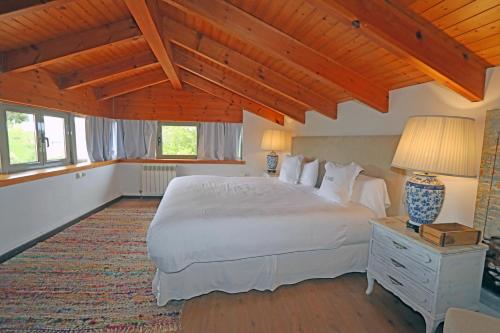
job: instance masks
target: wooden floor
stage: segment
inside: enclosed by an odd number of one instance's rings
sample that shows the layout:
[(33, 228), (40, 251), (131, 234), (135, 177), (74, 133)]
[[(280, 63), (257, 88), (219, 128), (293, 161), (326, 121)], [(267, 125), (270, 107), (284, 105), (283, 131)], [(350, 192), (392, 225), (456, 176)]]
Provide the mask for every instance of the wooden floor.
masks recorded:
[[(238, 294), (230, 294), (215, 292), (188, 300), (184, 307), (181, 324), (183, 333), (244, 333), (248, 332), (275, 333), (285, 332), (290, 333), (323, 333), (327, 332), (360, 333), (410, 333), (425, 332), (425, 324), (422, 317), (404, 304), (396, 297), (377, 285), (370, 296), (365, 296), (366, 282), (365, 274), (353, 273), (333, 279), (321, 279), (306, 281), (295, 285), (283, 286), (272, 292), (262, 292), (254, 291)], [(149, 205), (153, 206), (158, 205), (159, 200), (155, 199), (140, 200), (126, 199), (114, 204), (129, 207)]]
[(404, 304), (396, 297), (377, 285), (370, 296), (365, 295), (366, 279), (364, 274), (354, 273), (333, 279), (312, 280), (289, 286), (283, 286), (272, 292), (262, 292), (254, 291), (233, 295), (220, 292), (215, 292), (189, 300), (185, 305), (181, 322), (184, 333), (195, 332), (216, 333), (233, 332), (243, 333), (248, 332), (268, 333), (273, 332), (328, 333), (332, 332), (355, 333), (386, 333), (425, 332), (425, 324), (423, 318)]

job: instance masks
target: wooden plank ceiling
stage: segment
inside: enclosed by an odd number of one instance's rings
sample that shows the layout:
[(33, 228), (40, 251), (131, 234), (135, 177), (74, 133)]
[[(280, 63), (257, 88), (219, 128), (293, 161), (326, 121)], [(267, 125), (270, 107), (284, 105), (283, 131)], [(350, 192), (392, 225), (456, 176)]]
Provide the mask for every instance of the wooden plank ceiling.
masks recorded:
[[(212, 121), (241, 121), (243, 108), (275, 123), (284, 124), (284, 115), (304, 124), (305, 112), (313, 110), (336, 120), (338, 103), (355, 99), (380, 112), (388, 112), (389, 90), (435, 80), (471, 101), (484, 99), (485, 68), (500, 65), (500, 0), (406, 0), (396, 1), (374, 0), (225, 0), (3, 0), (0, 5), (0, 83), (28, 84), (33, 77), (41, 78), (32, 85), (52, 79), (54, 87), (26, 88), (19, 91), (44, 91), (51, 101), (43, 105), (43, 98), (30, 99), (13, 92), (0, 91), (0, 100), (24, 103), (52, 108), (57, 95), (64, 99), (59, 109), (75, 112), (66, 106), (82, 105), (66, 99), (92, 99), (87, 105), (117, 118)], [(80, 107), (77, 112), (96, 114), (95, 110), (86, 111)]]

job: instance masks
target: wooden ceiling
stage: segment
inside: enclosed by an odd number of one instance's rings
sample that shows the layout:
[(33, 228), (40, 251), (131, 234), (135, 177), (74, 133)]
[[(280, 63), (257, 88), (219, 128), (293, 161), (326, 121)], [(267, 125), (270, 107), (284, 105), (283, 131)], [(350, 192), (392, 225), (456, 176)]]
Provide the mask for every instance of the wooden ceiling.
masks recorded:
[[(80, 92), (97, 103), (112, 101), (112, 113), (116, 118), (182, 120), (241, 121), (241, 108), (245, 109), (276, 123), (283, 124), (285, 115), (300, 122), (305, 122), (305, 112), (313, 110), (335, 120), (337, 116), (337, 104), (353, 98), (381, 112), (388, 112), (388, 92), (393, 89), (435, 80), (474, 102), (484, 98), (485, 68), (500, 65), (500, 0), (272, 0), (34, 0), (2, 0), (0, 6), (0, 83), (34, 72), (51, 78), (63, 96), (73, 96)], [(0, 100), (12, 100), (3, 96), (0, 89)]]

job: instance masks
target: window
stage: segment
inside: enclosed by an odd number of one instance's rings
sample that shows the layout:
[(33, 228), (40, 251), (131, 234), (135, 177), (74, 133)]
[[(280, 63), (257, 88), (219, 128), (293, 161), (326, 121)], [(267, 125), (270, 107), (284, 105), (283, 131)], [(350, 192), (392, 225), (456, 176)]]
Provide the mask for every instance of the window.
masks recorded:
[(88, 162), (89, 160), (88, 152), (87, 148), (86, 137), (85, 118), (81, 117), (74, 117), (74, 126), (75, 130), (74, 132), (76, 151), (76, 162)]
[(45, 111), (24, 107), (4, 104), (0, 104), (0, 124), (5, 130), (0, 131), (0, 151), (2, 163), (2, 171), (7, 172), (11, 172), (27, 170), (50, 166), (56, 166), (70, 164), (71, 141), (69, 139), (69, 116), (65, 114)]
[(38, 133), (34, 114), (6, 111), (6, 118), (7, 132), (9, 151), (9, 159), (11, 164), (20, 164), (35, 163), (39, 162), (37, 131)]
[(159, 123), (158, 140), (158, 147), (157, 156), (161, 158), (196, 158), (198, 150), (198, 125), (195, 123)]

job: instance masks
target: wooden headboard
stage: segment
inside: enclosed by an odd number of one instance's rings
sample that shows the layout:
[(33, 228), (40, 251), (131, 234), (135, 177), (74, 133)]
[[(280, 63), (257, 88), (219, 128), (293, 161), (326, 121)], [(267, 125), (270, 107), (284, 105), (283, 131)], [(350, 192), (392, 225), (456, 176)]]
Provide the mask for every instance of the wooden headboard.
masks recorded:
[(399, 215), (404, 214), (404, 208), (402, 203), (402, 199), (405, 179), (405, 171), (391, 167), (391, 162), (399, 141), (400, 135), (385, 135), (383, 136), (330, 136), (308, 137), (294, 137), (292, 140), (292, 153), (304, 155), (307, 159), (320, 159), (320, 173), (318, 179), (318, 186), (322, 179), (324, 174), (324, 165), (325, 161), (331, 161), (344, 164), (354, 161), (363, 167), (366, 175), (381, 178), (383, 178), (386, 182), (392, 205), (387, 210), (388, 216)]

